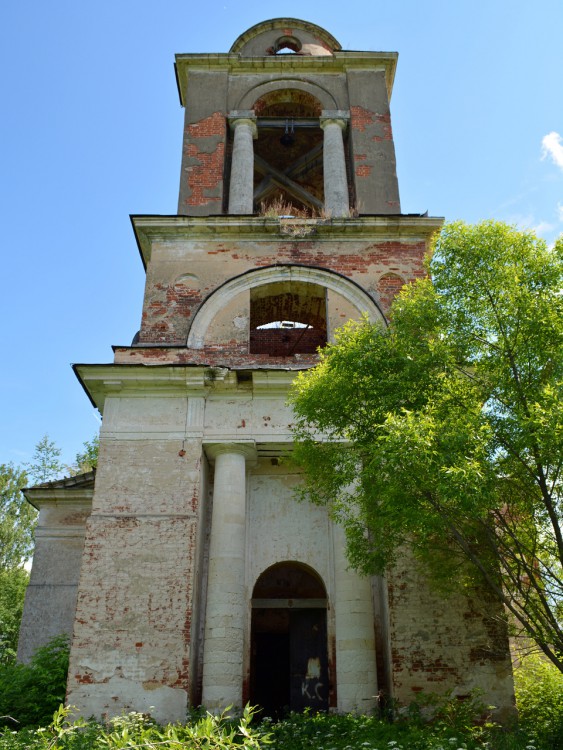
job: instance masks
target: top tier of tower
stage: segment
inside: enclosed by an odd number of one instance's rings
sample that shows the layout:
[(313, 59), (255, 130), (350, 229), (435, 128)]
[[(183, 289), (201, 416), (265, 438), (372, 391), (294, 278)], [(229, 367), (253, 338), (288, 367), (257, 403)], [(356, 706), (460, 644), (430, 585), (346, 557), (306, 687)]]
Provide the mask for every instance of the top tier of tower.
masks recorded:
[(257, 24), (239, 36), (228, 53), (176, 55), (176, 71), (181, 102), (186, 109), (178, 213), (187, 216), (248, 215), (267, 213), (334, 217), (401, 214), (389, 105), (398, 53), (344, 51), (332, 35), (312, 23), (284, 17)]

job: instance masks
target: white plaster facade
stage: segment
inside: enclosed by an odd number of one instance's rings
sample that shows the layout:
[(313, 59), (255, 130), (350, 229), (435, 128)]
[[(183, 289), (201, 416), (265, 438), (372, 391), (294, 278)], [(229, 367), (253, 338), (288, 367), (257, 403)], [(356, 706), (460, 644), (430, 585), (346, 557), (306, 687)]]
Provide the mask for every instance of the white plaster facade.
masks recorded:
[[(230, 372), (214, 380), (205, 368), (191, 369), (190, 386), (159, 367), (152, 388), (166, 387), (166, 395), (147, 395), (148, 385), (128, 370), (120, 381), (113, 368), (112, 395), (105, 396), (101, 446), (109, 455), (96, 476), (96, 494), (89, 522), (91, 544), (97, 551), (104, 542), (112, 547), (112, 559), (89, 564), (98, 580), (96, 595), (79, 600), (71, 672), (78, 678), (67, 699), (75, 705), (98, 713), (121, 709), (152, 710), (158, 718), (181, 718), (188, 705), (189, 691), (182, 688), (161, 688), (137, 677), (155, 605), (155, 591), (160, 591), (158, 606), (167, 612), (160, 628), (169, 632), (158, 645), (151, 641), (151, 660), (168, 670), (173, 631), (182, 631), (186, 613), (205, 608), (205, 617), (192, 624), (188, 657), (192, 664), (192, 686), (202, 681), (202, 703), (211, 708), (240, 705), (250, 696), (243, 694), (250, 677), (252, 591), (261, 573), (277, 563), (296, 562), (317, 572), (327, 592), (327, 644), (333, 644), (329, 660), (334, 706), (341, 710), (372, 709), (377, 686), (374, 640), (374, 617), (370, 582), (350, 570), (345, 560), (343, 532), (332, 524), (325, 509), (297, 502), (293, 491), (300, 480), (298, 469), (282, 461), (291, 448), (291, 412), (284, 402), (294, 374), (286, 371), (254, 372), (255, 382), (237, 383)], [(90, 653), (98, 633), (129, 628), (133, 622), (137, 645), (128, 659), (119, 653), (119, 633), (110, 632), (114, 650), (111, 669)], [(78, 372), (91, 390), (109, 375), (105, 368), (82, 366)], [(178, 580), (178, 566), (187, 579), (184, 589), (190, 599), (182, 604), (170, 592)], [(203, 559), (188, 561), (195, 548), (203, 549), (206, 528), (211, 535)], [(113, 504), (112, 516), (123, 522), (118, 532), (107, 520), (108, 501)], [(122, 534), (123, 524), (128, 528), (127, 544), (118, 544), (115, 534)], [(179, 524), (180, 537), (169, 534)], [(90, 588), (83, 572), (82, 588)], [(200, 390), (194, 386), (199, 375)], [(194, 496), (199, 500), (193, 512)], [(209, 504), (213, 500), (212, 520)]]

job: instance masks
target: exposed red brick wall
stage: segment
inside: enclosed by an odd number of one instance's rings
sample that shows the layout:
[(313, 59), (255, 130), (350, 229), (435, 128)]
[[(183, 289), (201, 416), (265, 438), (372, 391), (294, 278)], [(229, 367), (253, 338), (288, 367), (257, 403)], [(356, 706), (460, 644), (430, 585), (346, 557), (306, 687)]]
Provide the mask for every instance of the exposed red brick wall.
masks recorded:
[(140, 342), (150, 342), (161, 341), (169, 334), (173, 336), (179, 320), (189, 320), (202, 301), (201, 290), (191, 288), (181, 284), (174, 284), (168, 285), (157, 283), (151, 287), (150, 294), (146, 296), (142, 317), (140, 336)]
[(313, 328), (309, 329), (297, 329), (267, 329), (250, 331), (250, 354), (265, 354), (269, 357), (283, 357), (292, 355), (296, 353), (305, 353), (314, 354), (319, 347), (326, 344), (326, 331)]
[[(224, 115), (218, 111), (196, 123), (188, 125), (186, 134), (187, 150), (187, 156), (198, 162), (188, 167), (188, 183), (190, 194), (186, 201), (187, 205), (203, 206), (215, 202), (218, 198), (217, 191), (220, 187), (224, 177), (226, 123)], [(208, 145), (204, 146), (197, 141), (211, 138), (219, 139), (214, 148), (210, 150)]]
[(225, 150), (224, 143), (219, 143), (214, 151), (210, 153), (199, 152), (195, 144), (188, 145), (188, 155), (198, 158), (199, 162), (199, 166), (190, 168), (191, 172), (188, 178), (188, 183), (191, 190), (191, 195), (186, 201), (188, 205), (206, 205), (217, 200), (216, 196), (206, 196), (205, 191), (209, 189), (215, 189), (221, 182), (223, 178), (224, 152)]
[(289, 355), (284, 354), (250, 353), (248, 343), (242, 344), (234, 341), (229, 344), (224, 344), (220, 346), (206, 346), (201, 349), (188, 349), (182, 346), (174, 347), (157, 346), (153, 347), (115, 347), (115, 362), (121, 364), (145, 364), (149, 365), (172, 364), (184, 364), (237, 367), (241, 368), (278, 366), (287, 367), (307, 367), (312, 366), (318, 362), (318, 353), (296, 353)]
[(398, 275), (393, 273), (387, 273), (381, 277), (377, 285), (380, 303), (384, 311), (388, 311), (395, 297), (404, 285), (404, 279)]
[(219, 112), (214, 112), (213, 114), (197, 122), (188, 125), (188, 137), (192, 140), (197, 138), (201, 138), (213, 136), (222, 136), (225, 131), (225, 117)]
[[(392, 672), (394, 695), (402, 704), (407, 704), (420, 692), (443, 694), (454, 689), (459, 697), (467, 696), (477, 685), (486, 691), (497, 690), (501, 696), (510, 683), (510, 659), (506, 626), (501, 606), (483, 591), (471, 590), (452, 592), (448, 601), (434, 590), (408, 551), (388, 577), (388, 588), (390, 619), (390, 638), (392, 646)], [(471, 664), (475, 670), (468, 669)]]
[(376, 114), (360, 106), (351, 106), (350, 111), (351, 128), (360, 132), (364, 132), (366, 128), (374, 124)]
[(361, 177), (367, 177), (371, 174), (373, 167), (369, 165), (358, 165), (356, 168), (355, 172), (356, 176)]
[(394, 295), (403, 283), (425, 276), (423, 261), (427, 245), (422, 241), (415, 243), (389, 239), (381, 242), (367, 243), (361, 246), (338, 242), (330, 243), (311, 241), (290, 241), (270, 243), (210, 243), (205, 256), (216, 259), (216, 275), (199, 289), (149, 282), (146, 292), (139, 343), (161, 343), (167, 345), (185, 345), (191, 322), (201, 303), (222, 283), (228, 279), (256, 268), (294, 264), (330, 269), (368, 288), (384, 272), (377, 290), (382, 308), (386, 312)]
[(389, 112), (385, 114), (378, 114), (376, 117), (377, 122), (379, 123), (383, 132), (383, 136), (375, 135), (373, 137), (373, 141), (393, 140), (392, 128), (391, 123), (391, 116)]

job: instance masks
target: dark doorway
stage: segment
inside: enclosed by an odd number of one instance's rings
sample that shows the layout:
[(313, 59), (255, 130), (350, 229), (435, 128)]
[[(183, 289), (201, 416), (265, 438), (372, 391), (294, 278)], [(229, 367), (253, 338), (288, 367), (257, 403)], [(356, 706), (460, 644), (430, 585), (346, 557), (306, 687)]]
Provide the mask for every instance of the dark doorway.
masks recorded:
[[(253, 610), (253, 622), (252, 657), (251, 664), (252, 672), (250, 701), (252, 705), (258, 705), (263, 709), (264, 715), (279, 719), (290, 706), (290, 637), (287, 613), (281, 610), (264, 610)], [(279, 615), (284, 615), (284, 632), (274, 632), (282, 624)]]
[(290, 709), (296, 711), (302, 711), (306, 708), (321, 710), (328, 710), (328, 679), (327, 656), (326, 619), (326, 608), (324, 609), (310, 609), (295, 610), (290, 613), (290, 667), (291, 675), (290, 698)]
[(323, 583), (316, 574), (305, 566), (294, 563), (281, 563), (265, 571), (256, 584), (252, 601), (250, 702), (261, 707), (264, 714), (278, 719), (288, 711), (302, 711), (306, 708), (328, 710), (329, 683), (326, 620), (326, 593)]

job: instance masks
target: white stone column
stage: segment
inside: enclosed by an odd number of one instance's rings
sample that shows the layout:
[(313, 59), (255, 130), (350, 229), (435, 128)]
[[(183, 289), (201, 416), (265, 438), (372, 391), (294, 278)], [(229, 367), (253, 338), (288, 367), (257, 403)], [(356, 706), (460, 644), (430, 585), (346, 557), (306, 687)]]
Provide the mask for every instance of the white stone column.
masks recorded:
[(249, 110), (232, 111), (229, 116), (229, 123), (234, 132), (234, 140), (231, 166), (228, 214), (253, 214), (254, 164), (253, 140), (257, 137), (256, 119), (253, 111)]
[(335, 632), (338, 711), (369, 713), (374, 710), (377, 681), (374, 628), (374, 615), (369, 578), (361, 576), (351, 568), (345, 553), (346, 538), (342, 525), (332, 524), (332, 535), (334, 552), (335, 586), (334, 608), (335, 612)]
[(323, 109), (320, 121), (320, 125), (324, 132), (323, 157), (324, 181), (324, 203), (325, 211), (332, 217), (349, 216), (349, 198), (343, 138), (343, 132), (346, 127), (349, 116), (347, 112), (339, 110), (332, 111)]
[(248, 606), (246, 599), (245, 574), (246, 542), (245, 536), (246, 520), (246, 459), (255, 459), (255, 448), (253, 443), (208, 444), (205, 451), (211, 459), (215, 459), (214, 483), (205, 626), (203, 665), (203, 683), (202, 704), (210, 710), (221, 710), (230, 705), (237, 707), (242, 707), (242, 697), (246, 610)]

